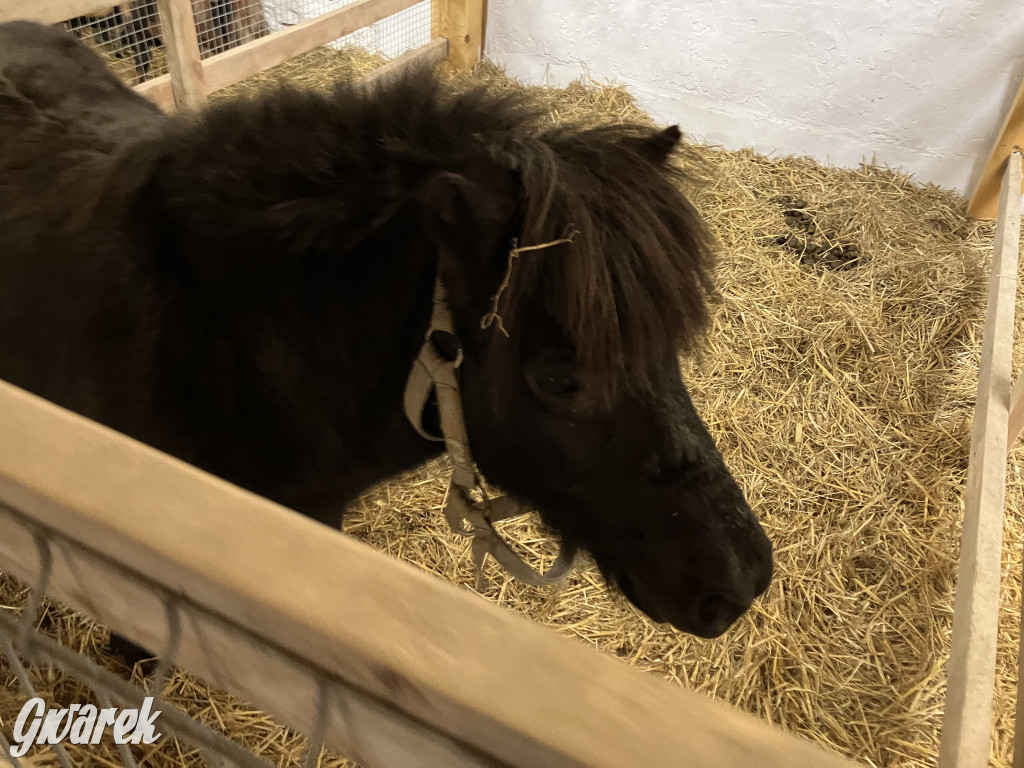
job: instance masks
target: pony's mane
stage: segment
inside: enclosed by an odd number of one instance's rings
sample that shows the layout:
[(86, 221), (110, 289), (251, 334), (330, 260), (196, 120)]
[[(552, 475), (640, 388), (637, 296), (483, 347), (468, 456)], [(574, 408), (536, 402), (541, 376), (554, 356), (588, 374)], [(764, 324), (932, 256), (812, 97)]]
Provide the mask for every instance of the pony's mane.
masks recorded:
[(518, 252), (502, 304), (512, 324), (531, 299), (542, 298), (546, 309), (568, 333), (577, 350), (580, 364), (596, 373), (610, 395), (618, 381), (647, 385), (646, 371), (664, 364), (670, 352), (689, 349), (709, 322), (708, 301), (713, 292), (710, 239), (704, 223), (682, 190), (691, 180), (671, 159), (664, 163), (644, 149), (654, 131), (648, 126), (626, 123), (585, 129), (563, 124), (517, 142), (516, 155), (526, 194), (523, 230), (518, 242), (520, 247), (556, 242), (551, 247)]
[(446, 132), (456, 131), (519, 175), (524, 189), (521, 229), (509, 255), (507, 283), (495, 287), (494, 316), (484, 318), (519, 348), (523, 315), (539, 301), (573, 341), (581, 364), (592, 372), (610, 396), (619, 382), (647, 385), (646, 372), (665, 363), (671, 353), (689, 349), (709, 323), (708, 299), (713, 295), (711, 238), (699, 214), (683, 192), (694, 184), (670, 147), (661, 156), (649, 145), (657, 129), (634, 121), (602, 125), (554, 124), (549, 111), (523, 91), (499, 90), (487, 85), (446, 86), (420, 71), (380, 89), (375, 95), (382, 105), (395, 100), (407, 111), (418, 106), (445, 114)]
[[(507, 168), (520, 178), (523, 189), (516, 244), (521, 250), (571, 236), (571, 243), (517, 252), (494, 310), (510, 337), (503, 356), (519, 349), (525, 317), (541, 303), (576, 346), (580, 362), (611, 390), (620, 382), (645, 383), (645, 372), (691, 344), (707, 326), (712, 263), (708, 232), (683, 190), (691, 181), (676, 161), (650, 148), (657, 129), (638, 123), (588, 126), (553, 123), (549, 109), (523, 91), (476, 84), (446, 84), (428, 70), (416, 70), (370, 88), (344, 83), (326, 96), (287, 88), (211, 108), (175, 147), (178, 157), (194, 152), (213, 153), (201, 188), (190, 187), (190, 195), (210, 195), (210, 205), (192, 204), (193, 215), (211, 217), (207, 230), (235, 240), (258, 229), (268, 210), (279, 211), (270, 200), (260, 200), (251, 218), (231, 225), (214, 219), (217, 200), (246, 194), (236, 170), (261, 157), (265, 174), (280, 176), (282, 189), (298, 185), (310, 216), (293, 215), (303, 225), (277, 234), (292, 244), (326, 242), (344, 205), (313, 203), (319, 194), (326, 200), (353, 197), (364, 210), (375, 205), (376, 213), (365, 226), (380, 227), (416, 194), (416, 185), (435, 174), (472, 167), (485, 157), (489, 167)], [(346, 175), (380, 179), (376, 185), (351, 192), (343, 183)]]

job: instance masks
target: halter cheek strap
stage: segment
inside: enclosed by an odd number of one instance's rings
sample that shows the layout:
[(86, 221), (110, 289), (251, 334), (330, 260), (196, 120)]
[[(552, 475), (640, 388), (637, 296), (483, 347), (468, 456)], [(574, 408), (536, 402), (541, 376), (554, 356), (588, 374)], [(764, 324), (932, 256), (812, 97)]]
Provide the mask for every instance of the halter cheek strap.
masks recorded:
[[(434, 334), (445, 333), (457, 337), (443, 286), (439, 276), (435, 284), (431, 322), (422, 348), (411, 369), (404, 395), (404, 411), (411, 425), (425, 439), (444, 442), (454, 465), (444, 512), (452, 531), (458, 535), (472, 537), (473, 558), (478, 574), (478, 587), (484, 588), (483, 564), (488, 553), (517, 580), (536, 586), (545, 586), (560, 583), (575, 567), (576, 551), (562, 542), (557, 560), (545, 574), (535, 570), (513, 551), (493, 527), (493, 523), (525, 514), (516, 502), (506, 496), (489, 498), (481, 487), (481, 479), (473, 461), (460, 398), (458, 370), (464, 360), (461, 346), (452, 361), (437, 349)], [(432, 393), (436, 393), (442, 436), (432, 434), (423, 427), (423, 413)]]

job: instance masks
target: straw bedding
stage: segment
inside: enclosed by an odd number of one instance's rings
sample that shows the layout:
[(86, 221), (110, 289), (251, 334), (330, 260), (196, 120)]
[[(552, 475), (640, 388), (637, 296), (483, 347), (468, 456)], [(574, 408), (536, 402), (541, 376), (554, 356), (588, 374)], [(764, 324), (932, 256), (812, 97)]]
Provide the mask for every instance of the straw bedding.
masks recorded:
[[(934, 763), (942, 708), (969, 432), (976, 384), (992, 226), (969, 220), (961, 197), (873, 165), (842, 171), (799, 158), (775, 158), (691, 144), (687, 151), (706, 182), (696, 201), (721, 242), (720, 303), (712, 332), (698, 355), (682, 365), (695, 401), (776, 545), (777, 577), (767, 596), (721, 640), (701, 641), (652, 624), (620, 598), (607, 592), (595, 569), (587, 566), (562, 593), (505, 581), (496, 569), (485, 597), (648, 672), (727, 701), (872, 766), (922, 766)], [(345, 531), (450, 581), (473, 588), (474, 575), (465, 541), (451, 537), (440, 513), (449, 468), (444, 460), (381, 486), (355, 504)], [(1022, 477), (1020, 449), (1011, 454), (1008, 494), (994, 766), (1009, 766), (1020, 602)], [(282, 766), (298, 760), (304, 740), (251, 708), (178, 672), (168, 698)], [(532, 96), (549, 104), (554, 119), (647, 119), (623, 88), (576, 82), (566, 89), (530, 88)], [(369, 70), (383, 61), (360, 52), (317, 50), (217, 95), (222, 99), (284, 78), (312, 88)], [(56, 608), (47, 613), (48, 628), (74, 647), (96, 654), (104, 639), (103, 628)], [(557, 550), (529, 520), (506, 523), (503, 530), (538, 562), (548, 566)], [(6, 732), (21, 702), (6, 667), (0, 667), (0, 713)], [(41, 669), (39, 684), (60, 701), (81, 701), (72, 681)], [(195, 765), (198, 756), (173, 743), (148, 756), (148, 765)], [(474, 75), (502, 89), (523, 87), (485, 63)], [(0, 602), (15, 607), (24, 596), (19, 584), (0, 581)], [(96, 764), (118, 763), (114, 752), (93, 758)], [(345, 765), (342, 759), (324, 754), (321, 765)]]

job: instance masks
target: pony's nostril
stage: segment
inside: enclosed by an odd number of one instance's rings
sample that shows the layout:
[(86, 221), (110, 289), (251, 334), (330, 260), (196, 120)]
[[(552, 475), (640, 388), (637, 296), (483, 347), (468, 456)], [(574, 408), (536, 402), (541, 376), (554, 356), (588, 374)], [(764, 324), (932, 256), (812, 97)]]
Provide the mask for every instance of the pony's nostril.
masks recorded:
[(740, 605), (722, 593), (713, 593), (701, 598), (697, 608), (697, 618), (702, 625), (712, 631), (719, 633), (723, 632), (740, 616), (745, 612), (748, 606)]

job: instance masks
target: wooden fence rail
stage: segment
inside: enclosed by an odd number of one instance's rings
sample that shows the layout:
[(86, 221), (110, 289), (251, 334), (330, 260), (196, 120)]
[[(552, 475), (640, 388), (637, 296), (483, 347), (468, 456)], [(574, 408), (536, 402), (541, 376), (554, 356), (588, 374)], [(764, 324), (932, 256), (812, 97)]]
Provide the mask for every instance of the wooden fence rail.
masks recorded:
[(1002, 537), (1010, 414), (1011, 372), (1021, 215), (1022, 169), (1021, 154), (1017, 151), (1005, 159), (983, 335), (982, 352), (965, 497), (965, 511), (948, 673), (948, 689), (940, 747), (939, 768), (986, 768), (991, 746), (993, 696), (995, 677), (1002, 555)]
[[(421, 0), (360, 0), (290, 27), (207, 58), (202, 58), (191, 0), (157, 0), (168, 64), (168, 74), (144, 82), (135, 89), (165, 110), (200, 108), (212, 93), (416, 5)], [(432, 7), (432, 41), (402, 56), (399, 66), (409, 66), (415, 63), (433, 63), (446, 59), (457, 69), (469, 69), (480, 57), (484, 22), (482, 0), (434, 0)], [(0, 0), (0, 22), (22, 19), (53, 23), (110, 8), (110, 3), (102, 0)]]
[(70, 540), (56, 548), (50, 592), (148, 648), (166, 647), (165, 607), (144, 586), (147, 581), (170, 586), (193, 606), (183, 622), (178, 656), (183, 667), (264, 708), (307, 735), (313, 731), (327, 688), (334, 703), (327, 712), (326, 742), (372, 768), (484, 766), (612, 768), (687, 764), (704, 768), (855, 768), (855, 764), (714, 700), (656, 679), (401, 561), (6, 383), (0, 383), (0, 502), (19, 514), (0, 513), (0, 566), (31, 582), (39, 575), (39, 557), (21, 516)]

